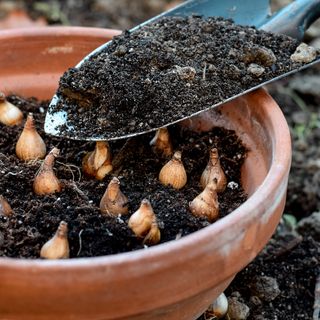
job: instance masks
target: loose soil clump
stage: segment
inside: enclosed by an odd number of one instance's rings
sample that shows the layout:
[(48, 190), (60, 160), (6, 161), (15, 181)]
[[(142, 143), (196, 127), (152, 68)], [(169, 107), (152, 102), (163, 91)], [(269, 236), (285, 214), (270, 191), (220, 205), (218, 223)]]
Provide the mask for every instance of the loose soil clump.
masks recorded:
[(283, 74), (302, 65), (291, 61), (290, 57), (298, 46), (297, 41), (284, 35), (276, 35), (252, 28), (235, 25), (232, 21), (219, 18), (205, 18), (195, 16), (187, 18), (177, 17), (163, 18), (136, 31), (131, 32), (127, 31), (113, 40), (111, 45), (89, 59), (78, 69), (72, 67), (61, 79), (58, 94), (62, 101), (51, 110), (55, 112), (64, 109), (67, 113), (67, 123), (59, 129), (66, 133), (79, 138), (88, 136), (97, 137), (101, 135), (111, 138), (137, 132), (144, 132), (173, 122), (207, 108), (270, 79)]
[[(21, 133), (22, 127), (6, 127), (0, 124), (0, 192), (9, 202), (14, 212), (11, 217), (0, 217), (0, 232), (1, 236), (0, 255), (10, 257), (38, 258), (41, 246), (53, 236), (61, 220), (66, 221), (69, 227), (70, 257), (87, 257), (105, 255), (144, 248), (142, 241), (138, 241), (127, 225), (130, 216), (139, 206), (143, 198), (149, 199), (156, 214), (161, 232), (161, 242), (175, 240), (209, 225), (206, 220), (194, 217), (188, 209), (188, 203), (201, 192), (200, 177), (208, 161), (210, 148), (217, 147), (219, 151), (221, 164), (229, 182), (233, 182), (219, 197), (221, 217), (227, 215), (247, 199), (240, 185), (240, 169), (246, 154), (246, 149), (233, 131), (217, 128), (205, 133), (194, 133), (176, 126), (169, 127), (174, 149), (182, 151), (182, 159), (188, 175), (187, 185), (179, 191), (162, 185), (158, 181), (159, 171), (169, 159), (158, 157), (148, 145), (154, 134), (150, 134), (129, 140), (109, 143), (116, 162), (113, 173), (121, 181), (121, 190), (129, 198), (129, 216), (107, 217), (100, 213), (99, 204), (111, 176), (102, 181), (91, 180), (83, 176), (80, 169), (82, 160), (86, 152), (94, 150), (94, 143), (75, 141), (48, 136), (42, 130), (47, 104), (12, 96), (8, 99), (26, 112), (33, 112), (40, 135), (44, 138), (48, 150), (55, 146), (62, 151), (55, 165), (56, 174), (64, 185), (62, 193), (44, 196), (36, 196), (32, 189), (34, 177), (42, 161), (21, 162), (15, 155), (15, 143)], [(126, 155), (119, 159), (119, 154)]]

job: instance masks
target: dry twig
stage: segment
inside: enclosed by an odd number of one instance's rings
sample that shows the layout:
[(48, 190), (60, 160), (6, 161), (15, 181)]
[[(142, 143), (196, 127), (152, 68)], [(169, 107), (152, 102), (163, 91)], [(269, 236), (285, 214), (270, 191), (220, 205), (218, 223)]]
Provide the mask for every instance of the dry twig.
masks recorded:
[(78, 235), (79, 239), (79, 249), (77, 253), (77, 256), (79, 256), (81, 252), (82, 248), (82, 240), (81, 236), (84, 230), (83, 229), (81, 230), (80, 231)]

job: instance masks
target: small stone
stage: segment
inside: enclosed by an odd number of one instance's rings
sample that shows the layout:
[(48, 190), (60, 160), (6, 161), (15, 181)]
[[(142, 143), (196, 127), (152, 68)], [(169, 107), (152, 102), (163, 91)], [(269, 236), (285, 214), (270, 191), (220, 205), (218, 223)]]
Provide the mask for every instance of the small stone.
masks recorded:
[(237, 298), (241, 298), (241, 296), (240, 292), (236, 291), (233, 291), (230, 296), (233, 297)]
[(149, 85), (153, 83), (152, 82), (150, 78), (147, 78), (144, 80), (145, 84)]
[(280, 290), (276, 279), (272, 277), (265, 276), (256, 277), (256, 278), (254, 282), (250, 287), (253, 293), (261, 299), (265, 301), (269, 302), (273, 300), (280, 294)]
[(276, 61), (277, 60), (275, 55), (272, 50), (265, 47), (261, 46), (254, 45), (254, 46), (245, 49), (244, 55), (242, 56), (242, 60), (247, 64), (251, 63), (255, 63), (263, 66), (266, 67), (272, 66)]
[(316, 241), (320, 241), (320, 212), (315, 212), (309, 216), (299, 221), (297, 225), (297, 230), (301, 235), (312, 236)]
[(137, 121), (133, 120), (129, 122), (129, 126), (131, 127), (135, 127), (136, 126), (136, 122)]
[(208, 71), (212, 73), (216, 73), (217, 72), (217, 68), (212, 64), (209, 64), (207, 68)]
[(245, 39), (246, 35), (246, 32), (242, 31), (240, 31), (239, 30), (238, 35), (240, 39)]
[(228, 311), (228, 315), (230, 320), (245, 320), (248, 318), (250, 311), (249, 307), (245, 304), (240, 302), (236, 297), (230, 297), (229, 299), (228, 297), (228, 302), (229, 306)]
[(195, 68), (187, 66), (188, 67), (184, 67), (176, 66), (177, 73), (182, 80), (189, 80), (189, 81), (194, 79), (196, 74), (196, 72)]
[(236, 80), (240, 78), (241, 74), (241, 72), (239, 68), (235, 65), (231, 64), (233, 65), (228, 66), (226, 70), (227, 75), (228, 73), (229, 78)]
[(239, 54), (237, 50), (233, 48), (231, 48), (228, 54), (229, 56), (234, 58), (238, 56)]
[(231, 189), (232, 190), (238, 189), (239, 188), (239, 184), (233, 181), (232, 181), (227, 184), (227, 188)]
[(251, 63), (247, 69), (247, 72), (251, 74), (256, 77), (258, 77), (262, 75), (264, 73), (265, 69), (265, 68), (257, 64), (253, 63)]
[(123, 45), (120, 45), (116, 50), (114, 53), (116, 56), (124, 56), (127, 52), (127, 47)]
[(253, 296), (250, 297), (250, 301), (253, 305), (258, 306), (259, 306), (263, 303), (262, 302), (258, 296), (253, 295)]
[(207, 57), (207, 59), (212, 60), (214, 59), (214, 55), (212, 54), (208, 54)]
[(264, 47), (258, 47), (256, 50), (256, 60), (262, 64), (264, 66), (272, 66), (276, 61), (277, 60), (275, 55), (272, 50)]
[(208, 23), (204, 23), (202, 27), (202, 30), (207, 33), (212, 33), (214, 30), (214, 26), (212, 24)]
[(292, 54), (290, 58), (293, 62), (300, 63), (308, 63), (312, 61), (316, 58), (317, 54), (317, 53), (316, 49), (304, 43), (301, 43), (296, 49), (296, 51)]
[(106, 119), (102, 118), (98, 118), (97, 121), (98, 122), (100, 126), (105, 126), (109, 123), (108, 122)]

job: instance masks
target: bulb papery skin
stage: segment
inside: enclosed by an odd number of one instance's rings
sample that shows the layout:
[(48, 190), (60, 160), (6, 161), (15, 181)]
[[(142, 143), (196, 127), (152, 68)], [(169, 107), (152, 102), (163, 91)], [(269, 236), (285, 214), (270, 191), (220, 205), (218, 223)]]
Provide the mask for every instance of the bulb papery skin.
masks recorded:
[(147, 199), (143, 199), (138, 210), (134, 213), (133, 213), (128, 222), (128, 226), (134, 233), (138, 238), (143, 239), (143, 243), (148, 245), (152, 245), (157, 244), (160, 240), (160, 229), (159, 231), (157, 220), (152, 207), (150, 203)]
[(143, 240), (143, 244), (148, 245), (154, 245), (160, 242), (161, 238), (161, 235), (160, 230), (156, 221), (154, 221), (151, 226), (150, 230), (147, 234)]
[(181, 153), (180, 151), (176, 151), (173, 156), (172, 159), (163, 166), (159, 174), (159, 180), (163, 185), (167, 186), (171, 186), (175, 189), (180, 189), (184, 187), (186, 185), (187, 181), (187, 175), (183, 164), (181, 158)]
[(54, 236), (42, 246), (40, 253), (40, 257), (46, 259), (65, 259), (69, 258), (70, 254), (68, 238), (68, 226), (66, 222), (62, 221), (61, 221), (57, 230)]
[(189, 203), (189, 208), (191, 212), (194, 216), (205, 218), (210, 222), (214, 222), (219, 216), (219, 205), (217, 193), (217, 188), (216, 179), (210, 183), (206, 187), (194, 200)]
[(19, 108), (13, 104), (6, 100), (5, 96), (1, 91), (0, 93), (0, 122), (4, 124), (4, 125), (11, 126), (18, 125), (22, 122), (23, 118), (23, 114)]
[(166, 127), (158, 129), (154, 137), (150, 142), (150, 147), (151, 145), (155, 153), (168, 157), (172, 156), (173, 152), (173, 149), (168, 129)]
[(113, 216), (124, 215), (128, 214), (128, 198), (121, 192), (120, 187), (120, 182), (118, 178), (114, 177), (110, 182), (100, 202), (100, 209), (101, 213), (109, 216)]
[(86, 154), (87, 155), (83, 158), (82, 165), (83, 172), (89, 177), (93, 177), (98, 180), (104, 179), (113, 169), (111, 158), (111, 153), (109, 144), (105, 141), (97, 141), (95, 146), (95, 150)]
[(0, 196), (0, 216), (5, 216), (9, 217), (10, 216), (14, 213), (10, 205), (5, 198), (1, 195)]
[(217, 192), (220, 193), (224, 191), (227, 185), (227, 179), (224, 172), (221, 167), (218, 152), (219, 151), (215, 148), (214, 148), (210, 150), (210, 158), (208, 163), (206, 167), (201, 176), (200, 183), (203, 188), (205, 188), (207, 184), (215, 179), (217, 180)]
[(43, 140), (36, 130), (34, 122), (33, 114), (29, 113), (25, 124), (22, 132), (17, 142), (16, 147), (16, 155), (20, 160), (27, 161), (39, 159), (43, 159), (46, 154), (46, 146)]
[(34, 180), (33, 187), (34, 192), (38, 195), (43, 195), (50, 194), (62, 191), (62, 185), (60, 181), (56, 176), (54, 172), (53, 167), (55, 159), (59, 154), (59, 149), (53, 148), (47, 156), (42, 164), (40, 169), (37, 175)]

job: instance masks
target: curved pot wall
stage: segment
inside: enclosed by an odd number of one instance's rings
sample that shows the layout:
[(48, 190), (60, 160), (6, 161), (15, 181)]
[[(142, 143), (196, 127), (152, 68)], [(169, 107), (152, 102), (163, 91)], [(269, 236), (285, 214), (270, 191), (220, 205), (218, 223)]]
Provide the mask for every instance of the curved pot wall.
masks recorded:
[[(289, 132), (286, 122), (277, 104), (264, 90), (258, 90), (220, 108), (221, 113), (211, 111), (183, 124), (198, 130), (206, 130), (213, 126), (220, 125), (234, 129), (249, 149), (242, 173), (243, 184), (250, 197), (243, 205), (223, 219), (204, 229), (186, 237), (145, 250), (103, 257), (75, 259), (64, 261), (34, 261), (0, 258), (0, 312), (2, 319), (150, 319), (195, 320), (206, 308), (228, 285), (236, 273), (249, 263), (264, 246), (276, 228), (283, 210), (291, 155), (291, 146)], [(35, 96), (41, 99), (49, 99), (56, 89), (60, 75), (69, 67), (73, 66), (87, 53), (115, 35), (117, 31), (71, 27), (65, 28), (52, 28), (6, 31), (0, 33), (2, 52), (0, 56), (0, 76), (1, 90), (7, 94), (14, 93), (26, 96)]]

